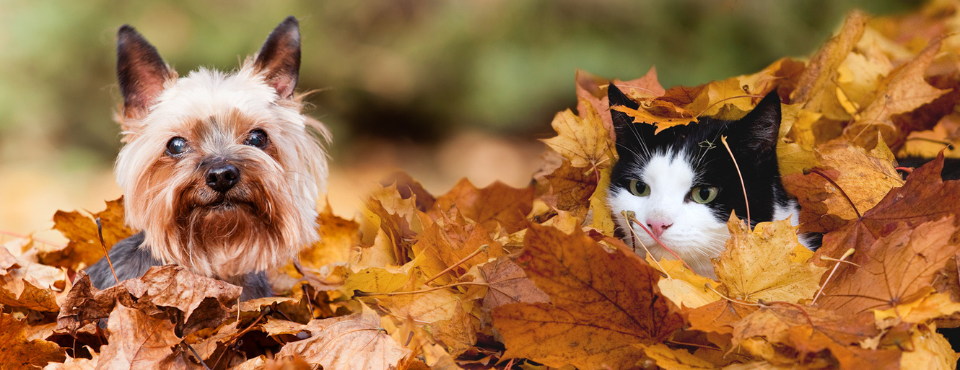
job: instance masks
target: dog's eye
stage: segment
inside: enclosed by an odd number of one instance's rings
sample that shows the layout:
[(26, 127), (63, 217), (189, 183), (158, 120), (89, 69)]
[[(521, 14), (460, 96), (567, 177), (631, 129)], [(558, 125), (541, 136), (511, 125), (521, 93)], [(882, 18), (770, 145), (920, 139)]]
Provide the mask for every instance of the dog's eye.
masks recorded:
[(266, 133), (263, 130), (257, 129), (250, 132), (245, 142), (246, 145), (250, 145), (262, 149), (266, 146), (268, 142), (268, 138)]
[(187, 148), (187, 140), (181, 137), (174, 137), (167, 142), (166, 149), (166, 155), (176, 156), (186, 152)]

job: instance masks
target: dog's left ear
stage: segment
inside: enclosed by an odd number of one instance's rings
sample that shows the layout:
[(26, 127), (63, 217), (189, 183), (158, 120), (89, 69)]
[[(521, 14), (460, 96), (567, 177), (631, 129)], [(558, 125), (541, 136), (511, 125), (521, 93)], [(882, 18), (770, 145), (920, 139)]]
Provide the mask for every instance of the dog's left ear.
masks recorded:
[(260, 49), (255, 61), (255, 68), (258, 73), (263, 73), (267, 83), (275, 89), (280, 97), (286, 99), (292, 97), (298, 78), (301, 56), (299, 22), (295, 17), (289, 16), (274, 29)]

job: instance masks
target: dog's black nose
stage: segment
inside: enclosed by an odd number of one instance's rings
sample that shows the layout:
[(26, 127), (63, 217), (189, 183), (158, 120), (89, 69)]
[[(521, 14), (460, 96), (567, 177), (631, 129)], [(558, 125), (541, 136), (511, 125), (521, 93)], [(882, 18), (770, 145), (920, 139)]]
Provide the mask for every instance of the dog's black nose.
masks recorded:
[(238, 183), (240, 179), (240, 170), (231, 164), (223, 163), (208, 170), (206, 177), (206, 183), (210, 188), (219, 193), (225, 193), (228, 191)]

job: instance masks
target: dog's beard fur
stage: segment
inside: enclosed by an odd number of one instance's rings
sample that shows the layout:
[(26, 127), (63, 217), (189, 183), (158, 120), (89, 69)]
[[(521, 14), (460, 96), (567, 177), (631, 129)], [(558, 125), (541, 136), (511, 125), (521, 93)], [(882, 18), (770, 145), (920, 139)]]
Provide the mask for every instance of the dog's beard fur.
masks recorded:
[[(163, 82), (154, 96), (138, 101), (153, 90), (134, 84), (125, 85), (123, 71), (119, 72), (125, 99), (124, 113), (120, 117), (126, 144), (119, 154), (115, 170), (118, 182), (125, 193), (126, 224), (145, 233), (144, 244), (157, 260), (181, 265), (197, 273), (230, 281), (243, 274), (276, 268), (294, 258), (301, 248), (318, 241), (316, 203), (327, 173), (326, 158), (317, 138), (307, 127), (314, 125), (325, 138), (327, 133), (322, 126), (301, 114), (302, 102), (291, 93), (297, 79), (294, 74), (292, 84), (267, 61), (248, 59), (237, 73), (229, 74), (201, 69), (179, 79), (171, 69), (158, 70), (148, 54), (145, 62), (130, 68), (131, 73), (148, 74)], [(216, 164), (231, 164), (240, 171), (239, 181), (226, 192), (218, 192), (207, 185), (207, 171)], [(185, 138), (188, 150), (173, 156), (166, 152), (168, 142), (175, 137)], [(262, 130), (267, 135), (267, 144), (261, 148), (244, 143), (253, 130)], [(281, 24), (260, 51), (275, 52), (267, 47), (288, 20)], [(296, 36), (296, 67), (299, 68), (299, 40)], [(133, 53), (135, 58), (154, 49)], [(149, 82), (150, 78), (137, 77)]]

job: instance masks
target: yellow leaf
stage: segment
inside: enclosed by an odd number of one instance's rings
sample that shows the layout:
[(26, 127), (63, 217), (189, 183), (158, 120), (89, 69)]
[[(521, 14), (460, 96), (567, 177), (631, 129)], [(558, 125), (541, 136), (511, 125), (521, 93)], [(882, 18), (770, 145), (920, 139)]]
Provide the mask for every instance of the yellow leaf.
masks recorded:
[(662, 259), (658, 262), (653, 261), (652, 256), (648, 254), (646, 259), (651, 266), (665, 273), (667, 277), (661, 278), (658, 283), (661, 293), (679, 307), (696, 308), (722, 299), (717, 293), (707, 288), (708, 284), (713, 287), (718, 287), (719, 283), (711, 279), (701, 276), (686, 268), (681, 261)]
[(300, 252), (299, 259), (303, 266), (310, 268), (317, 269), (329, 264), (349, 260), (352, 248), (360, 245), (359, 223), (341, 218), (333, 214), (332, 210), (328, 203), (324, 210), (318, 217), (320, 240), (308, 248)]
[[(944, 151), (944, 156), (950, 158), (960, 158), (960, 114), (952, 113), (940, 119), (936, 125), (930, 130), (920, 131), (914, 131), (909, 134), (903, 147), (899, 153), (900, 157), (915, 157), (932, 158), (937, 156), (940, 151)], [(952, 144), (954, 148), (947, 148), (947, 143)]]
[(888, 147), (880, 141), (875, 149), (868, 151), (858, 146), (838, 141), (819, 146), (817, 156), (820, 163), (818, 172), (804, 175), (797, 173), (784, 178), (784, 184), (788, 191), (796, 196), (801, 206), (801, 222), (804, 226), (804, 230), (823, 232), (829, 231), (857, 219), (883, 199), (891, 189), (902, 186), (904, 182), (893, 166), (894, 158)]
[(600, 180), (597, 185), (595, 192), (590, 198), (590, 212), (593, 218), (590, 226), (595, 229), (599, 230), (603, 235), (613, 236), (614, 224), (611, 212), (606, 202), (607, 196), (607, 190), (609, 187), (611, 169), (607, 168), (600, 171)]
[(896, 319), (911, 323), (925, 323), (937, 318), (948, 316), (960, 311), (960, 303), (953, 302), (950, 298), (949, 293), (932, 293), (923, 298), (885, 310), (877, 310), (873, 312), (878, 323), (888, 319)]
[(654, 124), (657, 128), (655, 132), (656, 134), (668, 128), (676, 126), (680, 126), (698, 122), (697, 118), (693, 116), (677, 117), (665, 117), (656, 115), (643, 108), (637, 109), (633, 109), (623, 106), (615, 106), (612, 109), (622, 112), (634, 118), (634, 123), (641, 124)]
[(758, 223), (752, 232), (734, 213), (727, 224), (731, 235), (726, 245), (726, 249), (714, 263), (719, 280), (726, 286), (731, 298), (754, 302), (759, 300), (768, 301), (782, 301), (796, 303), (803, 299), (810, 299), (816, 293), (820, 279), (826, 268), (818, 267), (806, 262), (814, 254), (798, 242), (796, 232), (797, 228), (791, 225), (789, 220)]
[[(891, 61), (881, 50), (876, 37), (869, 37), (865, 35), (876, 33), (868, 28), (861, 40), (858, 48), (849, 53), (844, 61), (838, 68), (836, 82), (838, 91), (842, 92), (843, 96), (851, 106), (850, 108), (844, 107), (849, 115), (845, 117), (830, 117), (836, 119), (850, 119), (852, 115), (858, 112), (865, 104), (869, 104), (868, 100), (876, 94), (878, 84), (884, 76), (888, 75), (893, 68)], [(845, 104), (841, 101), (841, 105)]]
[(937, 89), (929, 84), (924, 80), (924, 73), (940, 49), (942, 42), (942, 38), (936, 38), (914, 59), (894, 70), (879, 83), (875, 97), (866, 107), (858, 120), (844, 130), (844, 135), (853, 141), (865, 143), (871, 143), (878, 131), (888, 143), (897, 140), (900, 136), (900, 132), (891, 120), (891, 116), (912, 111), (950, 91)]
[(819, 162), (816, 157), (814, 149), (817, 142), (813, 128), (816, 122), (821, 118), (823, 114), (803, 109), (797, 104), (792, 105), (782, 105), (781, 141), (777, 147), (777, 152), (781, 176), (797, 173), (801, 173), (816, 166)]
[(342, 288), (341, 288), (348, 297), (352, 297), (354, 291), (361, 291), (371, 293), (387, 293), (396, 291), (406, 285), (410, 278), (408, 268), (391, 268), (369, 267), (355, 272), (348, 272)]
[(640, 348), (646, 355), (654, 360), (659, 367), (668, 370), (693, 370), (716, 369), (717, 366), (698, 357), (684, 350), (672, 349), (661, 343), (656, 343), (651, 345), (639, 344), (635, 346)]
[(371, 310), (365, 308), (361, 313), (321, 320), (312, 320), (302, 327), (311, 334), (309, 339), (289, 343), (283, 346), (277, 354), (277, 358), (292, 356), (301, 356), (310, 363), (319, 364), (325, 369), (359, 370), (364, 369), (389, 369), (396, 368), (401, 359), (407, 356), (411, 350), (402, 347), (381, 329), (380, 317)]
[(542, 141), (559, 153), (576, 167), (595, 167), (602, 168), (611, 166), (614, 159), (613, 143), (608, 130), (604, 126), (599, 114), (591, 104), (584, 103), (585, 111), (581, 112), (579, 117), (570, 110), (558, 113), (551, 124), (559, 136)]
[(940, 370), (957, 369), (958, 353), (954, 352), (949, 342), (933, 328), (925, 326), (920, 326), (914, 332), (910, 341), (913, 345), (913, 351), (903, 351), (900, 360), (900, 368), (905, 369), (919, 369)]
[(831, 99), (834, 90), (825, 87), (833, 87), (833, 81), (838, 69), (861, 38), (866, 27), (867, 16), (859, 11), (853, 11), (847, 17), (839, 34), (830, 39), (811, 59), (806, 69), (800, 77), (796, 88), (791, 95), (791, 103), (800, 103), (806, 109), (816, 112), (822, 112), (825, 104), (836, 103), (836, 99)]

